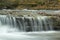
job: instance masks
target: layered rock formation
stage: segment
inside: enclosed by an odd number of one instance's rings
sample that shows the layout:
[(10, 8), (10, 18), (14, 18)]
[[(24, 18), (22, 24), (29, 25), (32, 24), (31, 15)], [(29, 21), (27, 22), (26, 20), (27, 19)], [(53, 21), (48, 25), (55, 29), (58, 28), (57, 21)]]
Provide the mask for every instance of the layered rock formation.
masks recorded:
[(34, 11), (29, 10), (31, 11), (21, 10), (11, 10), (13, 11), (9, 10), (0, 10), (0, 14), (2, 15), (6, 15), (13, 16), (17, 18), (24, 17), (35, 17), (36, 18), (40, 16), (46, 16), (50, 18), (48, 19), (51, 19), (53, 23), (51, 24), (53, 24), (53, 28), (56, 30), (60, 30), (60, 14), (50, 14), (43, 12), (38, 12), (35, 10), (36, 11), (32, 10)]

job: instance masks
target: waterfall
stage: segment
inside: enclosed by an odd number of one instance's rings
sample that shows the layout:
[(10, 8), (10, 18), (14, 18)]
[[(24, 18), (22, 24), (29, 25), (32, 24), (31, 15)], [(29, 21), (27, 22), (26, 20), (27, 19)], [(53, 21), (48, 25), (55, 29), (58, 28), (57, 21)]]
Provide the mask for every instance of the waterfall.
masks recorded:
[(0, 15), (0, 32), (8, 32), (17, 31), (16, 29), (17, 25), (16, 27), (16, 22), (15, 17), (13, 17), (6, 15)]
[(36, 18), (34, 17), (22, 17), (16, 18), (17, 24), (20, 31), (22, 30), (23, 31), (33, 31), (31, 32), (40, 31), (49, 31), (53, 30), (52, 23), (53, 23), (51, 19), (48, 18), (50, 17), (44, 16), (37, 16)]
[(14, 17), (10, 15), (0, 15), (0, 32), (17, 32), (15, 31), (24, 32), (29, 32), (42, 31), (46, 31), (53, 30), (52, 25), (52, 20), (47, 17), (48, 16), (43, 16), (31, 17)]

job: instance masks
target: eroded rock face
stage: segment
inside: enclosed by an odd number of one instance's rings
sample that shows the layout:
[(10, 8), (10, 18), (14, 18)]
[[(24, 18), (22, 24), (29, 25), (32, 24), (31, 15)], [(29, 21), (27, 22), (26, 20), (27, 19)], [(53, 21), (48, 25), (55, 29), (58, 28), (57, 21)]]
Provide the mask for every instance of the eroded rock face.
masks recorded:
[(53, 26), (54, 30), (60, 30), (60, 17), (56, 16), (52, 16), (51, 18), (53, 21)]

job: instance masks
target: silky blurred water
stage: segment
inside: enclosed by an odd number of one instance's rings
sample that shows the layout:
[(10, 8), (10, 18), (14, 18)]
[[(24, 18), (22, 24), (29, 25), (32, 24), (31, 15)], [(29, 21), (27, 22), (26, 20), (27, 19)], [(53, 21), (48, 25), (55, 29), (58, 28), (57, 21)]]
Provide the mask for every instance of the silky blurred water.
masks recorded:
[(60, 32), (54, 31), (47, 31), (45, 32), (23, 32), (17, 33), (19, 32), (14, 32), (12, 33), (13, 32), (7, 33), (0, 33), (0, 40), (60, 40)]
[[(16, 20), (15, 20), (15, 17), (10, 17), (10, 15), (9, 16), (7, 16), (6, 15), (4, 16), (4, 15), (0, 15), (0, 40), (60, 40), (60, 31), (53, 31), (53, 30), (52, 31), (49, 31), (47, 30), (47, 31), (39, 31), (38, 33), (37, 31), (34, 32), (34, 31), (33, 32), (18, 32), (18, 30), (16, 30), (17, 29), (17, 26), (16, 26)], [(34, 12), (34, 10), (30, 12), (37, 13), (37, 11), (36, 12)], [(43, 21), (44, 21), (44, 23), (46, 24), (44, 17), (43, 18), (44, 20)], [(50, 11), (47, 10), (47, 13), (50, 13)], [(56, 13), (59, 12), (60, 10), (59, 11), (55, 11)], [(52, 13), (55, 13), (52, 11)], [(43, 12), (45, 12), (45, 10)], [(41, 22), (40, 20), (39, 22)], [(24, 13), (25, 13), (26, 11)], [(27, 23), (27, 24), (29, 24)], [(42, 10), (41, 11), (42, 11)], [(39, 11), (40, 12), (40, 11)], [(39, 18), (38, 18), (39, 19)], [(50, 24), (50, 23), (49, 23)], [(21, 27), (21, 26), (20, 26)], [(48, 27), (48, 26), (47, 26)]]

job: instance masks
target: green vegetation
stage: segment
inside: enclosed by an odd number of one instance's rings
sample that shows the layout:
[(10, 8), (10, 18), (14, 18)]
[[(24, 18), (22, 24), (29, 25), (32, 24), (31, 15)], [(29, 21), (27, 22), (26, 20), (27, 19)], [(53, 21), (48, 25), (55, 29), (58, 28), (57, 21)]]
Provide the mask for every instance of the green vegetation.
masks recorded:
[(18, 1), (16, 0), (17, 1), (7, 0), (0, 0), (0, 9), (6, 8), (9, 9), (13, 9), (18, 5)]
[[(25, 9), (23, 8), (32, 9), (60, 9), (60, 0), (0, 0), (0, 9), (5, 9), (3, 8), (10, 9)], [(29, 5), (30, 5), (30, 6), (29, 7)]]

